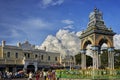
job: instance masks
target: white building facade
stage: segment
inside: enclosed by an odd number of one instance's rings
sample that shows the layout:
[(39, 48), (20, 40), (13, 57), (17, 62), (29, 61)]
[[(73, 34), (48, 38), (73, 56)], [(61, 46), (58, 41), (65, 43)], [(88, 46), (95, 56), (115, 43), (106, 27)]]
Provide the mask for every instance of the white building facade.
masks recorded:
[(20, 70), (24, 70), (28, 72), (31, 71), (35, 72), (36, 71), (39, 69), (46, 68), (50, 67), (54, 65), (59, 65), (60, 63), (60, 53), (56, 52), (49, 52), (45, 50), (36, 49), (35, 47), (36, 46), (31, 44), (27, 41), (26, 41), (23, 43), (18, 43), (17, 46), (10, 45), (6, 45), (6, 42), (4, 41), (2, 41), (2, 45), (0, 47), (0, 71), (4, 71), (6, 70), (11, 72), (15, 72)]

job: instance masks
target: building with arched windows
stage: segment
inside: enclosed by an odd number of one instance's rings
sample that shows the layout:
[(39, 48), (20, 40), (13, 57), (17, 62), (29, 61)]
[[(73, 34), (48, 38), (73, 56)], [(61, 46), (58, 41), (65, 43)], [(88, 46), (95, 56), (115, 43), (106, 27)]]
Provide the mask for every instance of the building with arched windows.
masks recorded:
[(35, 47), (36, 46), (31, 44), (27, 41), (26, 41), (23, 43), (18, 43), (17, 46), (8, 45), (7, 46), (5, 41), (4, 41), (2, 41), (2, 43), (0, 47), (0, 71), (4, 71), (6, 70), (11, 72), (15, 72), (20, 70), (33, 71), (33, 72), (38, 70), (39, 69), (44, 68), (42, 67), (46, 68), (51, 66), (60, 64), (61, 60), (60, 62), (60, 53), (56, 52), (49, 52), (45, 50), (36, 49)]

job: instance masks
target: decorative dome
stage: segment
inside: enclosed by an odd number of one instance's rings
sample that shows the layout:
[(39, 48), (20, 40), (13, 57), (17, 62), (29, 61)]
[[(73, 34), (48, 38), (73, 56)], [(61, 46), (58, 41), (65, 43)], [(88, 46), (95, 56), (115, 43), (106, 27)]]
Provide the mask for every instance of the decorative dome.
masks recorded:
[(90, 21), (94, 19), (99, 20), (103, 20), (102, 12), (100, 11), (98, 10), (100, 9), (95, 8), (93, 12), (90, 13), (89, 17)]
[(93, 12), (91, 12), (89, 16), (89, 20), (88, 27), (94, 26), (97, 27), (105, 27), (103, 19), (103, 15), (101, 11), (98, 10), (100, 9), (95, 8)]

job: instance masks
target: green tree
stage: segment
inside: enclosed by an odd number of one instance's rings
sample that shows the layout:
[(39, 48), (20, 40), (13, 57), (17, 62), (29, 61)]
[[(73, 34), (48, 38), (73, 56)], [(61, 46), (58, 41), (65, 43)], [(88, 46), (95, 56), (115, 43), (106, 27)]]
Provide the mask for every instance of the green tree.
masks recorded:
[(108, 50), (106, 50), (108, 49), (104, 50), (102, 54), (100, 55), (101, 57), (101, 66), (108, 67)]
[(115, 68), (120, 68), (120, 50), (118, 49), (116, 49), (115, 52), (114, 58), (114, 62)]
[(93, 62), (91, 57), (86, 55), (86, 65), (87, 67), (92, 66)]
[(81, 64), (81, 54), (79, 53), (76, 55), (75, 56), (76, 64)]
[[(91, 65), (92, 65), (92, 58), (91, 57), (86, 55), (86, 65), (87, 67)], [(76, 64), (81, 64), (81, 53), (80, 53), (76, 55), (75, 56)]]

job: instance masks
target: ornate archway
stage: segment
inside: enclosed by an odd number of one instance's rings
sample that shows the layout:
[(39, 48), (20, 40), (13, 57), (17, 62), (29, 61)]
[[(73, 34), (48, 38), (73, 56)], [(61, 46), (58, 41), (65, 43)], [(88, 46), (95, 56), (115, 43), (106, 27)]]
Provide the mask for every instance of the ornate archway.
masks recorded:
[(86, 69), (86, 48), (88, 44), (91, 44), (92, 46), (93, 62), (93, 67), (94, 69), (98, 69), (98, 68), (101, 64), (100, 65), (101, 61), (99, 56), (100, 54), (101, 46), (104, 42), (105, 43), (108, 45), (108, 66), (110, 69), (114, 69), (114, 55), (113, 51), (114, 51), (113, 41), (113, 37), (115, 34), (112, 30), (111, 28), (107, 28), (105, 24), (104, 24), (102, 12), (99, 11), (99, 9), (95, 8), (93, 12), (90, 13), (89, 17), (89, 21), (87, 29), (84, 31), (82, 33), (80, 37), (81, 41), (81, 56), (82, 54), (81, 59), (82, 59), (81, 62), (82, 60), (81, 65), (82, 69)]
[(35, 71), (35, 66), (33, 65), (27, 65), (27, 73), (32, 72), (34, 73)]

